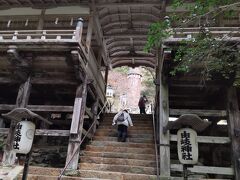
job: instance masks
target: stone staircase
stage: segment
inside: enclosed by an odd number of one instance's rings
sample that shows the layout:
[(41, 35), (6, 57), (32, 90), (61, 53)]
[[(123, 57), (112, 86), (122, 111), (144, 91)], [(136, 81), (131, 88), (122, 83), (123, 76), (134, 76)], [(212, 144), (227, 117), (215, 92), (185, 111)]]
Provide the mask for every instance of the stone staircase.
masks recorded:
[(106, 114), (103, 121), (97, 130), (93, 140), (86, 148), (82, 153), (80, 164), (80, 173), (81, 177), (90, 178), (98, 178), (120, 180), (148, 180), (156, 179), (156, 172), (155, 151), (154, 144), (152, 123), (152, 119), (151, 115), (131, 115), (133, 122), (134, 126), (128, 128), (128, 135), (127, 142), (117, 142), (117, 127), (112, 125), (112, 121), (114, 114)]
[[(61, 180), (108, 180), (153, 180), (157, 179), (156, 174), (155, 152), (153, 135), (152, 120), (152, 115), (131, 115), (134, 126), (128, 129), (129, 137), (127, 138), (127, 142), (117, 142), (117, 126), (112, 126), (112, 121), (114, 114), (106, 114), (103, 121), (98, 128), (93, 139), (81, 154), (79, 170), (65, 173), (68, 176), (63, 176)], [(56, 180), (61, 170), (58, 168), (39, 167), (31, 166), (29, 170), (28, 180)], [(19, 175), (19, 180), (22, 178)]]

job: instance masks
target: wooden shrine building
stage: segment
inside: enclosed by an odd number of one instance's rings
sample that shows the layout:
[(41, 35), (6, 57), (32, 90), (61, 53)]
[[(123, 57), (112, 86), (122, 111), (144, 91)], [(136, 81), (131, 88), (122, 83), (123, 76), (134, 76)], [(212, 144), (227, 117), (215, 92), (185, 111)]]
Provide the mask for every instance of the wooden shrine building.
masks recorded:
[[(185, 75), (172, 77), (165, 73), (171, 64), (174, 54), (168, 49), (173, 46), (177, 46), (180, 41), (198, 33), (200, 28), (194, 27), (183, 29), (175, 29), (175, 34), (164, 42), (164, 46), (158, 50), (154, 49), (149, 52), (143, 50), (147, 40), (147, 35), (150, 24), (162, 20), (165, 15), (173, 13), (172, 9), (165, 0), (135, 0), (129, 1), (121, 0), (0, 0), (0, 114), (6, 113), (17, 107), (26, 108), (40, 115), (53, 123), (51, 126), (43, 122), (37, 124), (35, 141), (33, 147), (44, 144), (46, 149), (50, 149), (49, 140), (53, 137), (59, 138), (61, 143), (54, 146), (66, 146), (66, 162), (68, 170), (79, 170), (81, 175), (81, 165), (79, 169), (79, 156), (84, 147), (78, 148), (82, 143), (83, 139), (93, 139), (96, 132), (104, 119), (103, 113), (108, 114), (108, 103), (105, 95), (109, 69), (124, 66), (136, 67), (141, 66), (152, 68), (156, 73), (155, 121), (156, 155), (154, 169), (155, 174), (150, 177), (122, 175), (120, 171), (116, 174), (101, 176), (94, 173), (88, 178), (117, 179), (180, 179), (183, 168), (177, 159), (176, 140), (177, 142), (176, 131), (172, 130), (164, 134), (163, 127), (167, 125), (169, 118), (178, 117), (183, 114), (196, 114), (203, 119), (207, 119), (212, 124), (198, 136), (199, 150), (199, 164), (188, 169), (190, 174), (195, 174), (190, 178), (197, 179), (201, 177), (216, 179), (240, 179), (240, 148), (239, 89), (227, 86), (225, 82), (217, 80), (206, 81), (206, 85), (199, 84), (201, 77), (193, 75)], [(2, 165), (14, 165), (17, 155), (12, 151), (13, 135), (16, 124), (1, 117), (2, 125), (0, 129), (0, 134), (7, 136), (2, 159)], [(223, 19), (214, 27), (209, 28), (211, 32), (217, 36), (234, 30), (234, 36), (227, 41), (240, 42), (240, 21), (238, 17), (230, 19)], [(48, 175), (50, 171), (47, 167), (41, 169), (42, 174)], [(49, 175), (46, 179), (53, 179), (59, 175), (59, 170), (57, 175)], [(183, 9), (178, 9), (177, 13), (183, 13)], [(32, 174), (30, 165), (29, 180)], [(224, 126), (219, 122), (225, 122)], [(160, 176), (156, 176), (158, 171)]]

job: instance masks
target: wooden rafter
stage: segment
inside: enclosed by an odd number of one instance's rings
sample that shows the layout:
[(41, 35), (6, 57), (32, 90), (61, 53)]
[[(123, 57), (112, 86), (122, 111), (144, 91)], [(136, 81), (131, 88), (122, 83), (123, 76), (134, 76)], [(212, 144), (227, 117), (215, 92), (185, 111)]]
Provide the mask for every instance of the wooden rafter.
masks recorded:
[(95, 37), (97, 41), (100, 45), (102, 48), (102, 53), (104, 62), (107, 67), (109, 64), (108, 51), (107, 53), (106, 43), (104, 38), (103, 33), (101, 26), (100, 19), (99, 21), (99, 17), (95, 4), (95, 2), (96, 1), (92, 0), (92, 4), (91, 4), (93, 12), (93, 25), (95, 28), (94, 27), (95, 33)]
[(135, 7), (148, 7), (161, 6), (161, 4), (160, 3), (152, 2), (141, 2), (143, 3), (135, 2), (129, 2), (127, 3), (96, 3), (96, 7), (100, 7), (105, 8), (103, 7), (107, 8), (105, 7), (109, 8), (120, 7), (130, 7), (128, 6)]
[[(148, 13), (147, 13), (136, 12), (132, 13), (131, 12), (132, 20), (150, 20), (157, 21), (159, 20), (159, 16), (156, 16), (152, 14)], [(117, 16), (126, 17), (127, 20), (129, 16), (129, 14), (127, 13), (110, 13), (112, 14), (105, 15), (100, 19), (101, 23), (103, 23), (104, 25), (104, 23), (109, 21), (110, 18), (113, 18)]]

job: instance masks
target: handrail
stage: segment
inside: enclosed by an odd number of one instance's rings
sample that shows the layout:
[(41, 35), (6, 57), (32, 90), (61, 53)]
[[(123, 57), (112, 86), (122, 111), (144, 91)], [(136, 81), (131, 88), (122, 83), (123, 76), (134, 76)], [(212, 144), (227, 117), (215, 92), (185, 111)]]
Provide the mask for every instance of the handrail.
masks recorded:
[[(89, 133), (90, 131), (93, 127), (93, 126), (97, 121), (97, 120), (96, 118), (84, 136), (80, 142), (78, 146), (69, 160), (66, 164), (65, 166), (58, 177), (58, 180), (61, 180), (63, 174), (72, 160), (75, 155), (79, 149), (82, 143)], [(97, 115), (98, 116), (102, 113), (103, 109), (108, 105), (106, 104), (110, 104), (109, 103), (107, 99), (106, 102), (105, 102), (103, 107), (102, 107), (100, 111)]]
[(154, 137), (155, 151), (156, 162), (157, 172), (157, 180), (161, 180), (160, 179), (159, 175), (160, 177), (159, 170), (159, 162), (158, 149), (156, 137), (156, 133), (155, 120), (155, 111), (154, 104), (152, 104), (152, 115), (153, 119), (152, 117), (153, 123)]

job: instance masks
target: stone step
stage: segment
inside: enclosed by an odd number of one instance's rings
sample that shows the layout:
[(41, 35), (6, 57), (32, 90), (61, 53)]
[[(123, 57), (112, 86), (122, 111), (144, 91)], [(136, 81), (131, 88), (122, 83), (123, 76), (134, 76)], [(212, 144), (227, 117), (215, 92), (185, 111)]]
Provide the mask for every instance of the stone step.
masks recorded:
[[(152, 124), (152, 117), (151, 119), (141, 118), (131, 118), (133, 122), (151, 122)], [(104, 122), (108, 121), (112, 121), (114, 117), (110, 118), (109, 116), (108, 118), (104, 118), (103, 121)]]
[[(153, 127), (146, 127), (144, 126), (142, 127), (133, 126), (128, 129), (130, 130), (153, 130)], [(105, 126), (101, 124), (100, 125), (98, 128), (98, 130), (105, 129), (106, 130), (114, 128), (117, 129), (117, 128), (115, 125), (114, 127), (111, 125)]]
[(120, 165), (104, 164), (86, 163), (80, 163), (80, 169), (83, 170), (91, 170), (106, 171), (121, 172), (126, 173), (143, 174), (155, 175), (156, 173), (156, 168), (150, 167), (136, 166)]
[(88, 151), (84, 150), (83, 152), (82, 150), (82, 156), (100, 157), (109, 158), (116, 158), (131, 159), (146, 160), (155, 161), (156, 158), (155, 155), (151, 154), (144, 154), (128, 153), (111, 152), (98, 152)]
[(110, 146), (125, 147), (143, 148), (154, 148), (154, 144), (150, 143), (136, 143), (126, 142), (122, 142), (106, 141), (92, 141), (91, 145), (98, 146)]
[(81, 159), (80, 162), (83, 163), (87, 163), (104, 164), (121, 165), (137, 166), (152, 167), (156, 167), (156, 161), (143, 160), (129, 159), (114, 158), (110, 158), (96, 157), (85, 156), (80, 158)]
[[(128, 136), (130, 138), (152, 138), (153, 140), (153, 134), (137, 134), (129, 133)], [(98, 132), (98, 130), (95, 134), (95, 136), (106, 136), (113, 137), (117, 137), (117, 132)]]
[[(62, 169), (58, 168), (41, 167), (35, 166), (31, 166), (29, 167), (28, 178), (26, 179), (31, 180), (57, 180), (60, 173)], [(65, 180), (110, 180), (109, 178), (91, 177), (80, 177), (80, 173), (81, 174), (79, 170), (73, 170), (72, 172), (68, 173), (66, 169), (65, 175), (66, 174), (70, 174), (68, 176), (66, 175), (62, 176), (62, 179)], [(22, 178), (22, 173), (18, 178), (18, 180), (21, 180)]]
[(113, 172), (107, 171), (88, 170), (80, 170), (81, 177), (86, 177), (101, 178), (105, 178), (115, 180), (157, 180), (157, 176), (155, 175), (138, 174), (126, 173)]
[[(130, 127), (129, 125), (129, 129), (134, 127), (138, 128), (142, 128), (142, 127), (146, 128), (153, 129), (153, 126), (150, 124), (132, 124), (134, 125)], [(99, 125), (104, 126), (111, 126), (113, 128), (117, 128), (117, 125), (112, 126), (112, 123), (106, 123), (106, 122)]]
[[(28, 180), (57, 180), (58, 178), (58, 176), (41, 175), (40, 175), (28, 174), (27, 179)], [(61, 180), (110, 180), (110, 179), (90, 178), (75, 177), (71, 176), (63, 176), (62, 175)], [(22, 178), (22, 176), (18, 176), (18, 180), (21, 180)]]
[(86, 147), (86, 151), (103, 152), (112, 152), (127, 153), (144, 154), (155, 154), (155, 149), (153, 148), (133, 148), (123, 147), (107, 146), (100, 147), (100, 146), (87, 145)]
[[(134, 119), (139, 119), (152, 120), (152, 114), (146, 114), (148, 115), (140, 114), (130, 114), (131, 118)], [(116, 114), (117, 113), (114, 113), (106, 115), (102, 116), (105, 118), (103, 119), (113, 118)]]
[[(132, 129), (132, 127), (131, 127), (129, 128), (128, 129), (128, 133), (131, 134), (153, 134), (153, 130), (152, 129), (150, 130), (140, 130)], [(113, 133), (117, 132), (117, 128), (115, 127), (111, 127), (113, 128), (105, 129), (98, 129), (97, 133), (98, 132), (108, 132), (110, 133), (115, 132)]]
[[(143, 126), (147, 125), (148, 126), (152, 126), (152, 122), (148, 121), (132, 121), (134, 126)], [(104, 121), (99, 124), (104, 125), (106, 125), (104, 124), (111, 125), (113, 123), (111, 119), (111, 122), (110, 120), (108, 121)]]
[(54, 168), (42, 167), (34, 166), (30, 166), (29, 169), (28, 174), (38, 175), (42, 175), (55, 176), (59, 176), (59, 175), (61, 171), (61, 169), (59, 168)]
[[(153, 137), (149, 138), (143, 138), (137, 137), (139, 138), (128, 137), (126, 140), (126, 142), (141, 143), (151, 143), (155, 142), (153, 141)], [(117, 142), (117, 137), (101, 136), (96, 136), (95, 134), (94, 139), (94, 140), (99, 141), (113, 141)]]

